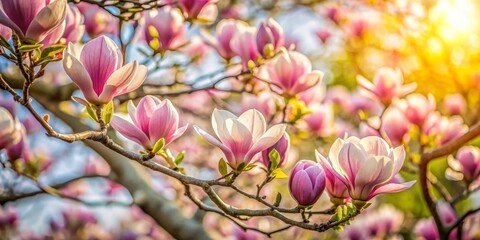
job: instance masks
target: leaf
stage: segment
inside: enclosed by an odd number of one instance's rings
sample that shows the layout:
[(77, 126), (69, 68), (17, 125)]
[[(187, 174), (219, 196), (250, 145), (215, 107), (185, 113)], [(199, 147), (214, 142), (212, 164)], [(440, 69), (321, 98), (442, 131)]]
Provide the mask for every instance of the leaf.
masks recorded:
[(42, 47), (44, 45), (42, 44), (36, 43), (38, 44), (28, 45), (23, 45), (18, 48), (18, 50), (22, 53), (26, 52), (30, 52), (38, 49)]
[(85, 100), (81, 98), (73, 96), (70, 98), (76, 102), (83, 105), (83, 106), (88, 107), (89, 105), (89, 103)]
[(58, 53), (62, 52), (65, 48), (67, 46), (63, 45), (53, 45), (44, 49), (41, 54), (41, 58), (46, 58), (50, 56), (51, 57), (52, 57)]
[(239, 172), (243, 171), (246, 166), (245, 162), (243, 162), (238, 165), (236, 170)]
[(88, 106), (86, 106), (86, 110), (88, 114), (89, 117), (93, 120), (97, 122), (98, 122), (98, 119), (95, 113), (90, 105)]
[(185, 151), (181, 151), (177, 156), (175, 160), (175, 164), (178, 165), (180, 165), (181, 164), (183, 160), (185, 155)]
[(344, 206), (338, 206), (336, 210), (336, 215), (338, 220), (342, 220), (343, 218), (343, 209), (342, 207)]
[(275, 201), (273, 205), (277, 207), (280, 205), (282, 199), (282, 195), (279, 193), (277, 193)]
[(11, 51), (12, 51), (12, 49), (10, 45), (6, 39), (2, 36), (0, 34), (0, 45), (6, 48)]
[(270, 165), (270, 169), (271, 171), (275, 170), (278, 166), (280, 161), (280, 156), (279, 152), (275, 149), (274, 149), (270, 151), (269, 155)]
[(273, 178), (281, 179), (285, 179), (289, 177), (289, 176), (282, 171), (282, 169), (278, 168), (276, 169), (275, 170), (271, 172), (270, 176)]
[(153, 153), (157, 153), (161, 150), (162, 150), (165, 145), (165, 140), (164, 138), (160, 138), (154, 145), (152, 151)]
[(184, 168), (178, 168), (177, 171), (185, 175), (186, 175), (186, 172)]
[(109, 124), (111, 122), (113, 115), (114, 110), (114, 106), (113, 101), (110, 101), (105, 107), (102, 114), (102, 117), (105, 124)]
[(218, 166), (219, 173), (223, 176), (227, 175), (228, 173), (227, 165), (224, 159), (222, 157), (219, 161)]
[(256, 167), (258, 165), (252, 164), (247, 165), (246, 167), (244, 167), (242, 171), (248, 171)]

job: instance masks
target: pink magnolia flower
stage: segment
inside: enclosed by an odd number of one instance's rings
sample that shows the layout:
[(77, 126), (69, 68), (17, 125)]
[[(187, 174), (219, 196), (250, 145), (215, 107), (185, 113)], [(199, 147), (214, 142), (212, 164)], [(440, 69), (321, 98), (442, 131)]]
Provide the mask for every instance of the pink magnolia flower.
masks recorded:
[(278, 164), (278, 168), (286, 164), (288, 156), (288, 154), (290, 146), (290, 139), (289, 134), (285, 132), (281, 138), (275, 144), (261, 152), (261, 157), (260, 159), (263, 165), (267, 167), (269, 166), (270, 158), (269, 160), (269, 155), (272, 150), (277, 150), (279, 154), (280, 158), (280, 160)]
[(364, 37), (367, 31), (371, 26), (369, 25), (371, 25), (366, 19), (360, 18), (359, 19), (355, 19), (348, 23), (348, 28), (347, 30), (351, 38), (360, 38)]
[(210, 22), (214, 21), (218, 13), (217, 7), (215, 4), (218, 0), (179, 0), (177, 1), (181, 8), (186, 18), (190, 20), (198, 20), (202, 22)]
[(67, 43), (71, 42), (75, 43), (80, 41), (85, 31), (84, 19), (82, 14), (78, 8), (74, 5), (69, 5), (65, 22), (66, 23), (65, 30), (63, 34), (62, 38), (65, 39), (65, 43)]
[(9, 160), (12, 161), (21, 159), (25, 160), (29, 160), (33, 157), (30, 153), (30, 150), (28, 144), (26, 140), (26, 133), (24, 128), (22, 127), (20, 131), (21, 136), (19, 141), (15, 144), (13, 144), (9, 147), (6, 148), (6, 152)]
[(436, 141), (435, 143), (439, 145), (443, 145), (459, 137), (463, 134), (468, 131), (468, 126), (465, 125), (462, 118), (459, 116), (445, 117), (447, 116), (441, 116), (439, 112), (433, 112), (429, 114), (426, 120), (422, 126), (422, 132), (426, 135), (430, 136), (434, 136)]
[(304, 55), (295, 51), (286, 51), (269, 61), (265, 66), (268, 73), (268, 79), (279, 87), (283, 95), (287, 97), (292, 97), (320, 83), (323, 77), (323, 73), (319, 71), (312, 71), (312, 66), (308, 58)]
[(118, 19), (112, 15), (102, 8), (95, 5), (82, 2), (76, 5), (84, 17), (85, 25), (85, 30), (92, 38), (100, 35), (107, 34), (117, 35), (118, 31)]
[(156, 52), (164, 52), (168, 50), (173, 50), (186, 43), (186, 31), (182, 15), (179, 9), (173, 8), (166, 6), (154, 11), (151, 11), (145, 14), (144, 23), (142, 28), (139, 28), (141, 34), (143, 38), (152, 49)]
[(188, 124), (182, 127), (179, 127), (179, 115), (177, 111), (169, 100), (162, 101), (155, 97), (151, 96), (142, 97), (136, 108), (131, 100), (128, 104), (128, 112), (132, 122), (129, 121), (115, 114), (113, 117), (111, 124), (114, 129), (127, 138), (141, 145), (146, 149), (151, 149), (157, 141), (163, 138), (166, 146), (179, 137), (186, 131)]
[(340, 204), (344, 203), (346, 199), (350, 197), (348, 191), (347, 186), (341, 181), (330, 171), (328, 167), (323, 166), (323, 162), (321, 161), (319, 162), (323, 169), (325, 173), (326, 185), (326, 190), (331, 199), (332, 202), (336, 204)]
[[(423, 219), (417, 222), (414, 228), (414, 232), (420, 239), (429, 240), (435, 240), (439, 239), (439, 234), (435, 222), (433, 218), (429, 218), (427, 219)], [(439, 215), (441, 220), (445, 225), (452, 224), (457, 218), (454, 212), (448, 203), (442, 202), (437, 202), (437, 211)], [(455, 239), (457, 229), (453, 230), (448, 238), (452, 240)]]
[(339, 24), (343, 16), (343, 12), (341, 8), (336, 6), (332, 6), (332, 7), (327, 8), (325, 12), (325, 16), (329, 19), (336, 24)]
[(370, 82), (362, 76), (357, 76), (357, 82), (367, 95), (372, 96), (377, 99), (384, 103), (388, 103), (397, 98), (405, 95), (414, 91), (416, 87), (416, 83), (405, 85), (403, 85), (403, 77), (401, 71), (398, 69), (395, 70), (390, 68), (381, 68), (376, 71), (373, 79), (373, 83)]
[(72, 80), (80, 89), (88, 102), (99, 105), (108, 103), (116, 96), (135, 90), (142, 84), (146, 77), (147, 69), (144, 65), (139, 65), (136, 61), (123, 65), (123, 57), (120, 50), (113, 40), (105, 36), (101, 36), (89, 41), (78, 53), (71, 43), (64, 52), (63, 66), (66, 72)]
[(438, 240), (439, 238), (438, 230), (437, 229), (434, 221), (433, 218), (428, 218), (430, 219), (425, 219), (419, 220), (416, 224), (414, 228), (414, 232), (420, 239), (425, 240)]
[(309, 131), (318, 136), (325, 137), (330, 136), (334, 133), (335, 129), (335, 122), (333, 108), (331, 104), (327, 103), (323, 104), (311, 104), (308, 109), (313, 112), (304, 117), (304, 120)]
[(374, 128), (366, 122), (361, 122), (359, 125), (358, 130), (359, 136), (363, 137), (372, 136), (381, 136), (378, 130)]
[(320, 39), (323, 44), (325, 44), (331, 36), (332, 35), (331, 32), (325, 29), (321, 29), (315, 32), (316, 36)]
[(302, 160), (297, 162), (290, 175), (289, 180), (289, 190), (291, 195), (297, 202), (299, 204), (303, 206), (308, 206), (312, 205), (317, 202), (319, 198), (323, 192), (325, 188), (325, 173), (318, 163), (312, 161), (306, 160)]
[(15, 120), (7, 109), (0, 107), (0, 150), (14, 145), (16, 144), (21, 140), (22, 136), (22, 127), (19, 121)]
[(66, 23), (64, 20), (63, 22), (45, 37), (40, 43), (43, 44), (42, 49), (46, 48), (47, 47), (58, 43), (62, 37), (63, 33), (64, 34)]
[(445, 110), (447, 114), (454, 115), (459, 115), (465, 112), (467, 107), (467, 104), (465, 99), (462, 94), (456, 93), (458, 94), (453, 94), (445, 96), (443, 103), (443, 107)]
[[(269, 57), (268, 54), (273, 54), (279, 50), (284, 44), (283, 29), (273, 18), (269, 18), (266, 22), (262, 22), (256, 34), (256, 44), (258, 52), (265, 57)], [(267, 53), (266, 48), (269, 44), (271, 45), (273, 52), (271, 53)]]
[(327, 90), (325, 84), (318, 84), (313, 87), (303, 92), (299, 93), (299, 100), (303, 101), (307, 106), (309, 106), (322, 103), (326, 103), (331, 104), (331, 102), (329, 101), (325, 101), (326, 94)]
[(238, 56), (239, 56), (244, 67), (246, 68), (249, 61), (256, 61), (261, 56), (257, 49), (255, 39), (255, 35), (256, 29), (252, 27), (243, 27), (245, 28), (239, 27), (241, 28), (236, 29), (235, 33), (233, 37), (230, 42), (230, 47), (233, 52)]
[(351, 198), (355, 200), (367, 201), (379, 194), (386, 193), (392, 193), (402, 191), (412, 186), (416, 182), (413, 181), (400, 184), (392, 183), (388, 183), (400, 170), (403, 164), (405, 156), (405, 151), (403, 146), (392, 148), (381, 138), (374, 136), (371, 136), (360, 139), (356, 137), (351, 137), (344, 139), (337, 139), (333, 144), (330, 150), (327, 159), (318, 152), (316, 152), (317, 160), (347, 186)]
[(425, 96), (420, 94), (415, 93), (407, 96), (406, 99), (399, 101), (398, 105), (403, 111), (406, 118), (412, 123), (418, 125), (422, 125), (427, 119), (430, 113), (434, 111), (436, 106), (435, 100), (432, 95)]
[(464, 180), (468, 183), (472, 182), (480, 176), (480, 149), (476, 147), (472, 146), (465, 146), (460, 148), (457, 153), (455, 158), (449, 156), (448, 160), (448, 164), (450, 167), (450, 169), (447, 169), (447, 176), (455, 180)]
[(10, 28), (0, 24), (0, 36), (1, 36), (6, 40), (8, 41), (12, 36), (12, 30)]
[(380, 115), (383, 108), (382, 109), (382, 104), (376, 101), (372, 101), (372, 99), (364, 95), (359, 91), (358, 90), (350, 93), (349, 97), (346, 100), (348, 101), (343, 100), (346, 105), (346, 110), (348, 114), (357, 115), (358, 115), (359, 111), (363, 111), (366, 112), (371, 113), (374, 115)]
[(243, 113), (238, 117), (228, 111), (215, 109), (212, 115), (212, 126), (216, 135), (218, 136), (219, 140), (198, 127), (194, 126), (195, 130), (210, 143), (220, 148), (224, 154), (228, 162), (232, 168), (236, 168), (242, 163), (248, 164), (253, 160), (257, 154), (270, 147), (276, 143), (281, 138), (285, 131), (286, 124), (278, 124), (273, 126), (267, 130), (266, 122), (262, 114), (257, 110), (251, 109)]
[(10, 28), (18, 34), (21, 38), (25, 38), (40, 42), (49, 34), (59, 26), (60, 26), (65, 19), (67, 10), (67, 4), (66, 0), (58, 0), (54, 1), (48, 0), (0, 0), (0, 23)]
[(202, 35), (206, 40), (207, 44), (208, 44), (215, 48), (215, 49), (221, 57), (228, 61), (237, 54), (231, 49), (230, 43), (236, 32), (248, 27), (248, 24), (244, 22), (239, 20), (229, 19), (225, 19), (220, 21), (217, 25), (216, 30), (216, 39), (208, 33), (203, 30)]
[(387, 108), (384, 113), (381, 120), (381, 127), (380, 131), (386, 134), (388, 138), (393, 146), (398, 146), (402, 144), (409, 131), (411, 125), (406, 118), (403, 112), (399, 109), (394, 106), (390, 106), (392, 107)]

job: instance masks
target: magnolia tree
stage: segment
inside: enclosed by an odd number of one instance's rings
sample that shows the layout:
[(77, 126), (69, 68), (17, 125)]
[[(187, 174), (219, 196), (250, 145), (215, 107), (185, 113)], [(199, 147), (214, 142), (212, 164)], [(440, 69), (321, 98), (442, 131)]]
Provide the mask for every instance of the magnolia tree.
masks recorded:
[(480, 134), (480, 89), (478, 61), (479, 55), (477, 18), (480, 8), (474, 1), (372, 1), (323, 1), (109, 0), (0, 0), (0, 53), (1, 57), (0, 94), (0, 234), (3, 238), (24, 239), (220, 239), (307, 238), (374, 239), (478, 239), (480, 232), (480, 150), (476, 139)]

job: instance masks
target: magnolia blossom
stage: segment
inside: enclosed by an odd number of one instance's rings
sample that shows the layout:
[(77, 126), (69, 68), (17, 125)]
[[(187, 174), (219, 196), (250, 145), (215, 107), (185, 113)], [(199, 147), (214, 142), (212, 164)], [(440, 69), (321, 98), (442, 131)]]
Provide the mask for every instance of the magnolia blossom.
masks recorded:
[(8, 41), (12, 36), (12, 30), (9, 28), (5, 26), (0, 24), (0, 36), (1, 36), (6, 40)]
[(312, 71), (312, 66), (308, 58), (304, 55), (295, 51), (284, 51), (265, 65), (268, 73), (268, 79), (279, 87), (283, 95), (287, 97), (292, 97), (320, 83), (323, 77), (323, 73), (319, 71)]
[(37, 41), (41, 41), (64, 22), (67, 11), (67, 4), (66, 0), (0, 0), (0, 23), (10, 28), (18, 34), (21, 38), (25, 38)]
[(151, 11), (145, 14), (144, 23), (142, 28), (139, 28), (141, 35), (140, 37), (144, 39), (154, 51), (159, 52), (176, 49), (186, 42), (185, 35), (186, 35), (186, 31), (182, 15), (179, 9), (173, 8), (166, 6), (153, 11)]
[(464, 179), (467, 183), (471, 183), (480, 176), (480, 149), (476, 147), (472, 146), (464, 146), (457, 151), (456, 157), (449, 156), (448, 161), (450, 167), (446, 173), (449, 178), (456, 180), (460, 180)]
[(85, 31), (84, 19), (83, 16), (79, 10), (75, 5), (69, 5), (65, 22), (66, 23), (65, 30), (62, 36), (66, 43), (70, 42), (74, 42), (75, 43), (80, 41)]
[(273, 126), (267, 130), (266, 122), (264, 117), (258, 110), (252, 109), (248, 110), (237, 117), (229, 111), (214, 109), (212, 116), (212, 127), (219, 140), (198, 127), (194, 126), (195, 130), (210, 143), (220, 148), (224, 154), (231, 167), (236, 169), (241, 163), (249, 164), (257, 154), (274, 145), (284, 135), (286, 124), (278, 124)]
[(269, 155), (272, 150), (277, 150), (279, 154), (280, 159), (279, 160), (278, 167), (284, 166), (287, 161), (290, 144), (290, 138), (288, 134), (289, 133), (284, 133), (282, 137), (272, 146), (261, 152), (261, 159), (260, 159), (264, 166), (268, 167), (270, 162)]
[(241, 28), (236, 29), (235, 33), (233, 37), (230, 42), (230, 47), (233, 52), (238, 56), (239, 56), (241, 60), (244, 67), (247, 67), (248, 61), (255, 61), (261, 56), (257, 49), (255, 39), (255, 35), (256, 29), (253, 27), (243, 27), (245, 28), (239, 27)]
[(397, 98), (405, 95), (415, 90), (416, 84), (414, 83), (406, 85), (403, 85), (403, 77), (401, 71), (398, 69), (395, 70), (390, 68), (381, 68), (377, 70), (373, 79), (373, 83), (369, 81), (362, 76), (357, 76), (357, 81), (358, 83), (366, 93), (368, 95), (372, 95), (379, 100), (385, 103), (391, 102), (393, 100)]
[(422, 130), (425, 135), (435, 136), (435, 143), (439, 145), (443, 145), (459, 137), (463, 134), (468, 131), (468, 127), (464, 123), (462, 117), (458, 116), (447, 117), (445, 116), (441, 116), (439, 112), (431, 112), (422, 126)]
[(422, 125), (427, 119), (430, 113), (434, 111), (436, 106), (435, 100), (432, 95), (425, 96), (420, 94), (415, 93), (407, 96), (406, 99), (402, 100), (398, 103), (399, 108), (403, 111), (406, 118), (412, 123), (418, 125)]
[(47, 47), (58, 43), (62, 37), (63, 33), (64, 34), (66, 23), (64, 20), (63, 22), (45, 37), (40, 43), (43, 44), (42, 49), (46, 48)]
[[(256, 44), (258, 52), (262, 54), (263, 56), (268, 57), (269, 54), (272, 54), (280, 49), (284, 44), (283, 29), (274, 19), (270, 18), (266, 22), (262, 22), (256, 34)], [(269, 53), (265, 52), (267, 51), (266, 46), (270, 45), (273, 52)]]
[(392, 148), (381, 138), (374, 136), (371, 136), (360, 139), (356, 137), (351, 137), (344, 139), (337, 139), (333, 144), (330, 150), (327, 159), (317, 151), (316, 153), (317, 159), (322, 165), (336, 176), (341, 181), (347, 186), (351, 198), (355, 200), (367, 201), (379, 194), (398, 192), (407, 189), (413, 185), (414, 181), (399, 184), (395, 183), (388, 183), (400, 170), (403, 164), (405, 156), (405, 152), (403, 146)]
[(297, 202), (299, 204), (303, 206), (308, 206), (312, 205), (317, 202), (319, 198), (323, 192), (325, 188), (325, 174), (323, 170), (318, 163), (312, 161), (306, 160), (302, 160), (297, 163), (293, 169), (289, 178), (289, 190), (291, 195)]
[(21, 140), (22, 136), (22, 127), (19, 121), (15, 120), (7, 109), (0, 107), (0, 150), (14, 145), (16, 144)]
[(381, 127), (380, 131), (386, 134), (388, 138), (393, 146), (398, 146), (402, 144), (410, 129), (410, 124), (401, 110), (393, 106), (387, 108), (384, 113), (381, 120)]
[(141, 145), (146, 149), (152, 149), (155, 143), (162, 138), (165, 140), (165, 145), (167, 145), (182, 135), (186, 131), (188, 124), (182, 127), (179, 127), (179, 115), (177, 111), (169, 100), (162, 101), (155, 97), (151, 96), (142, 97), (136, 108), (131, 100), (128, 104), (128, 112), (132, 123), (116, 114), (113, 116), (111, 124), (114, 129), (127, 138)]
[[(348, 190), (346, 185), (335, 176), (329, 169), (330, 168), (324, 167), (322, 166), (324, 170), (325, 174), (326, 184), (326, 190), (331, 199), (331, 203), (332, 202), (336, 204), (343, 204), (347, 198), (349, 198)], [(322, 164), (322, 162), (319, 163)]]
[(23, 159), (25, 160), (30, 159), (33, 157), (30, 152), (29, 148), (28, 143), (26, 140), (26, 133), (23, 127), (20, 131), (21, 135), (20, 140), (15, 144), (11, 145), (11, 146), (6, 148), (6, 152), (9, 160), (11, 161), (19, 159)]
[(76, 5), (84, 17), (85, 25), (85, 30), (91, 37), (95, 37), (104, 34), (110, 34), (117, 35), (118, 31), (118, 19), (110, 14), (109, 12), (102, 8), (96, 5), (90, 4), (84, 2), (80, 2), (80, 3)]
[[(429, 218), (427, 219), (423, 219), (417, 222), (414, 228), (414, 232), (420, 239), (429, 240), (435, 240), (439, 239), (439, 234), (435, 222), (433, 218)], [(456, 221), (457, 217), (455, 213), (448, 203), (441, 201), (437, 202), (437, 211), (441, 221), (445, 225), (451, 224)], [(455, 239), (457, 228), (450, 233), (448, 239)]]
[(311, 104), (308, 109), (312, 111), (312, 113), (307, 115), (304, 120), (308, 129), (314, 134), (318, 136), (325, 137), (329, 136), (333, 134), (335, 129), (335, 124), (334, 113), (332, 105), (328, 103), (323, 104)]
[(202, 35), (206, 40), (207, 44), (208, 44), (215, 48), (215, 49), (221, 57), (228, 61), (236, 55), (230, 46), (230, 43), (236, 32), (248, 27), (248, 24), (244, 22), (239, 20), (229, 19), (223, 19), (217, 24), (216, 31), (216, 39), (208, 33), (203, 30)]
[(467, 105), (466, 101), (462, 94), (457, 93), (457, 94), (446, 95), (443, 101), (443, 109), (445, 109), (446, 113), (449, 114), (454, 115), (458, 115), (463, 113), (466, 111)]
[(179, 0), (177, 1), (181, 8), (186, 18), (190, 20), (197, 19), (197, 20), (209, 22), (214, 21), (218, 13), (217, 5), (216, 7), (215, 3), (219, 0)]
[(80, 89), (88, 102), (98, 105), (105, 104), (109, 102), (116, 96), (135, 90), (142, 84), (146, 77), (147, 69), (144, 65), (139, 65), (136, 61), (123, 65), (123, 57), (120, 50), (113, 40), (105, 36), (101, 36), (90, 41), (80, 50), (74, 49), (74, 46), (70, 43), (64, 53), (63, 65), (66, 72)]
[(317, 37), (321, 40), (321, 42), (325, 44), (331, 36), (332, 35), (330, 31), (325, 29), (321, 29), (315, 32), (315, 33)]

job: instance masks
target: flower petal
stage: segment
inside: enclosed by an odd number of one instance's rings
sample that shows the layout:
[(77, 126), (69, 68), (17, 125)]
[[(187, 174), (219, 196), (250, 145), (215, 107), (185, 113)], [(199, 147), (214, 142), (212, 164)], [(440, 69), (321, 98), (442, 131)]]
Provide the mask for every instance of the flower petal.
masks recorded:
[(67, 4), (66, 0), (56, 0), (45, 7), (38, 13), (30, 24), (26, 32), (25, 36), (30, 39), (38, 41), (42, 41), (47, 35), (53, 31), (65, 20), (67, 12)]
[(273, 126), (264, 133), (254, 144), (250, 149), (246, 156), (246, 159), (252, 159), (257, 153), (262, 151), (275, 144), (281, 137), (285, 132), (286, 126), (285, 124), (278, 124)]
[(145, 147), (146, 148), (152, 147), (152, 143), (149, 140), (146, 134), (143, 132), (130, 122), (123, 118), (117, 115), (114, 115), (110, 124), (117, 131), (125, 137)]
[(178, 127), (179, 121), (179, 117), (178, 113), (170, 101), (167, 99), (159, 108), (155, 110), (152, 115), (149, 122), (149, 130), (148, 128), (149, 137), (152, 142), (157, 141), (161, 138), (164, 138), (166, 143), (169, 143), (171, 140), (172, 135), (173, 135)]
[[(84, 47), (81, 53), (80, 60), (91, 77), (95, 92), (100, 96), (102, 93), (106, 84), (118, 86), (118, 82), (112, 83), (112, 78), (114, 72), (122, 66), (123, 62), (122, 54), (120, 50), (113, 40), (105, 36), (101, 36), (89, 41)], [(120, 73), (129, 76), (124, 71)], [(118, 73), (116, 78), (113, 79), (118, 80)]]
[(253, 141), (257, 140), (260, 137), (265, 133), (266, 127), (266, 121), (263, 115), (258, 110), (254, 109), (250, 109), (241, 114), (238, 118), (238, 119), (241, 123), (247, 127), (251, 133)]
[(223, 125), (226, 119), (233, 118), (233, 119), (237, 119), (237, 116), (230, 112), (225, 110), (220, 110), (215, 108), (212, 114), (212, 127), (217, 136), (221, 137), (220, 136), (220, 129)]
[(228, 161), (233, 164), (234, 158), (232, 151), (218, 140), (214, 137), (209, 134), (202, 129), (197, 126), (194, 126), (195, 131), (200, 135), (206, 140), (210, 143), (220, 148), (225, 155), (227, 161)]
[(411, 182), (407, 182), (400, 184), (390, 183), (377, 188), (372, 192), (370, 193), (369, 198), (370, 199), (377, 195), (385, 193), (394, 193), (399, 192), (405, 190), (409, 188), (414, 185), (416, 181), (409, 181)]
[(69, 44), (68, 48), (64, 53), (63, 65), (66, 72), (72, 80), (80, 89), (87, 100), (92, 103), (97, 103), (98, 97), (94, 91), (93, 88), (91, 79), (88, 73), (80, 61), (73, 56), (68, 49), (72, 46)]

